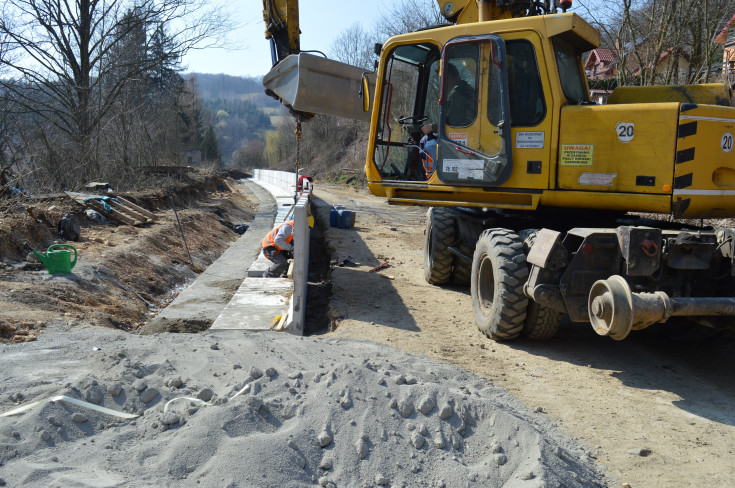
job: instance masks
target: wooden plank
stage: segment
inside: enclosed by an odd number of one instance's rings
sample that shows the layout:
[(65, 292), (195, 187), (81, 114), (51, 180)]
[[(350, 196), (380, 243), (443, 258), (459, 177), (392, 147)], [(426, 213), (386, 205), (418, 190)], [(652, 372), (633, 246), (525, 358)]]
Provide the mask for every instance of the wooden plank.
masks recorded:
[(144, 223), (152, 222), (152, 220), (146, 216), (136, 211), (113, 199), (105, 200), (111, 207), (120, 212), (136, 220), (138, 220)]
[(157, 215), (141, 207), (126, 199), (119, 196), (115, 198), (117, 198), (126, 206), (151, 219), (155, 220), (159, 217)]
[(112, 208), (108, 211), (105, 207), (100, 201), (94, 200), (88, 200), (85, 204), (100, 212), (104, 216), (125, 224), (133, 226), (138, 226), (143, 225), (144, 222), (133, 219)]

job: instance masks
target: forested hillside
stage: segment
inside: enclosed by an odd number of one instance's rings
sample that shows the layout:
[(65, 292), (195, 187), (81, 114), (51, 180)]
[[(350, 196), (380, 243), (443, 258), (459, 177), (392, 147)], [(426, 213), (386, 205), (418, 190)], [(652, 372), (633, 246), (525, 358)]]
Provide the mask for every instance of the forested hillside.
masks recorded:
[(246, 165), (242, 158), (246, 152), (256, 156), (263, 151), (267, 131), (272, 130), (278, 117), (282, 116), (284, 110), (277, 101), (265, 94), (260, 78), (240, 77), (221, 74), (205, 74), (191, 73), (190, 77), (195, 80), (205, 113), (210, 118), (216, 134), (223, 161), (226, 164), (253, 166), (252, 162)]

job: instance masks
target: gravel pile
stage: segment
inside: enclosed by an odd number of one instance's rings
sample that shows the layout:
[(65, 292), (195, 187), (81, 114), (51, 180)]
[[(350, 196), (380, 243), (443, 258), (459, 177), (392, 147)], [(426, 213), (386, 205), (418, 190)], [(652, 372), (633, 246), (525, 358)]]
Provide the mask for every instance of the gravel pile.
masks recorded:
[[(0, 477), (6, 486), (73, 486), (350, 487), (373, 486), (439, 487), (490, 486), (519, 487), (585, 487), (606, 485), (585, 448), (559, 433), (539, 412), (531, 412), (506, 392), (465, 371), (373, 343), (290, 336), (286, 334), (225, 331), (215, 333), (136, 336), (109, 330), (53, 327), (33, 343), (0, 346), (0, 363), (5, 377), (0, 389), (0, 413), (41, 401), (20, 414), (0, 418)], [(116, 415), (89, 406), (111, 409)]]

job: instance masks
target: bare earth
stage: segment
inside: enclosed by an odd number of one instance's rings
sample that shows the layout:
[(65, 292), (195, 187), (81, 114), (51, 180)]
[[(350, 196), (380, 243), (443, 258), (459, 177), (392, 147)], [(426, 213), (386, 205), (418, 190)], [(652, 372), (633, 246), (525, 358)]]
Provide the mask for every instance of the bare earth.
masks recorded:
[[(83, 222), (79, 263), (71, 276), (51, 276), (26, 261), (20, 246), (25, 239), (37, 248), (50, 243), (54, 223), (63, 213), (80, 211), (64, 199), (38, 203), (25, 212), (3, 214), (0, 224), (0, 334), (5, 380), (0, 387), (2, 411), (55, 394), (85, 395), (105, 384), (120, 383), (129, 400), (104, 394), (103, 405), (141, 413), (143, 420), (111, 428), (109, 419), (101, 418), (93, 429), (81, 430), (54, 404), (19, 420), (5, 421), (0, 437), (0, 472), (9, 486), (69, 486), (108, 464), (93, 457), (102, 445), (111, 447), (107, 476), (94, 486), (121, 486), (114, 474), (124, 453), (145, 439), (135, 460), (124, 467), (155, 486), (228, 486), (237, 486), (243, 479), (238, 465), (211, 464), (204, 446), (179, 467), (177, 446), (207, 440), (229, 414), (242, 421), (240, 403), (221, 404), (202, 417), (191, 406), (177, 427), (162, 426), (163, 405), (180, 391), (193, 396), (207, 388), (224, 400), (239, 390), (249, 368), (273, 366), (284, 375), (299, 368), (294, 344), (270, 345), (268, 338), (254, 339), (253, 350), (286, 349), (264, 362), (242, 354), (242, 347), (229, 336), (216, 337), (163, 334), (150, 339), (130, 335), (172, 297), (171, 291), (196, 276), (193, 269), (209, 265), (238, 235), (220, 221), (238, 224), (251, 219), (256, 205), (246, 194), (219, 191), (215, 180), (205, 178), (176, 190), (179, 214), (194, 263), (190, 264), (174, 213), (163, 196), (140, 196), (139, 202), (160, 215), (160, 223), (140, 228)], [(283, 424), (283, 446), (292, 434), (316, 436), (308, 422), (289, 432), (293, 390), (311, 402), (306, 411), (316, 412), (324, 393), (305, 380), (325, 373), (330, 362), (338, 378), (354, 369), (372, 377), (359, 354), (399, 364), (420, 378), (434, 374), (424, 362), (392, 358), (385, 350), (359, 346), (345, 339), (369, 340), (464, 368), (490, 384), (504, 388), (527, 406), (530, 412), (514, 414), (517, 418), (549, 423), (588, 447), (583, 453), (607, 468), (609, 486), (653, 487), (688, 486), (727, 487), (735, 477), (735, 359), (732, 335), (697, 343), (673, 342), (654, 330), (640, 332), (619, 343), (596, 335), (587, 324), (564, 324), (556, 338), (546, 344), (523, 341), (496, 343), (486, 338), (475, 328), (469, 289), (428, 286), (423, 277), (425, 208), (387, 206), (384, 200), (350, 188), (317, 186), (319, 221), (328, 222), (329, 204), (340, 203), (357, 212), (356, 229), (323, 228), (332, 262), (354, 261), (357, 266), (331, 266), (332, 293), (328, 313), (333, 331), (324, 334), (343, 354), (312, 359), (301, 380), (282, 377), (266, 404)], [(283, 470), (280, 457), (261, 469), (263, 474), (281, 473), (285, 479), (301, 476), (305, 486), (333, 473), (343, 479), (366, 479), (353, 460), (345, 459), (331, 471), (317, 467), (322, 451), (305, 440), (299, 447), (309, 460), (305, 468)], [(148, 404), (141, 403), (136, 383), (141, 376), (161, 393)], [(205, 352), (207, 368), (196, 368), (182, 350)], [(468, 397), (461, 375), (452, 371), (445, 376), (457, 385), (456, 398)], [(63, 422), (48, 441), (42, 439), (49, 415)], [(592, 481), (590, 471), (578, 466), (579, 477), (561, 482), (566, 486)], [(363, 403), (382, 395), (372, 381), (358, 399)], [(346, 432), (356, 424), (351, 414), (343, 422), (332, 420)], [(425, 474), (413, 477), (413, 482), (430, 481), (436, 472), (427, 467)], [(168, 379), (181, 375), (185, 385), (170, 388)], [(370, 274), (369, 269), (387, 261), (390, 266)], [(351, 447), (360, 432), (346, 440), (334, 439)], [(237, 452), (246, 452), (253, 444), (237, 444)], [(360, 385), (345, 383), (338, 395)], [(481, 385), (472, 379), (472, 390), (483, 391)], [(457, 471), (457, 479), (469, 479), (465, 471)], [(323, 422), (322, 418), (303, 417), (310, 422)], [(291, 447), (277, 451), (287, 457)], [(213, 473), (223, 474), (215, 485)], [(71, 432), (85, 432), (72, 440)], [(144, 486), (128, 479), (128, 486)], [(377, 430), (370, 439), (384, 436)], [(336, 367), (345, 362), (345, 372)]]
[[(681, 486), (732, 487), (735, 474), (735, 344), (732, 335), (698, 342), (674, 342), (655, 329), (635, 333), (621, 343), (596, 335), (588, 324), (565, 323), (556, 337), (546, 344), (526, 341), (494, 342), (482, 335), (474, 324), (469, 288), (434, 287), (425, 282), (423, 272), (425, 208), (388, 206), (383, 199), (347, 188), (317, 186), (316, 196), (326, 202), (319, 209), (325, 216), (331, 204), (343, 204), (357, 213), (355, 230), (326, 229), (333, 262), (349, 259), (359, 264), (355, 267), (333, 267), (331, 273), (333, 296), (330, 313), (335, 331), (329, 335), (372, 340), (460, 366), (508, 390), (531, 409), (538, 408), (564, 432), (587, 445), (598, 460), (618, 482), (646, 488)], [(370, 274), (368, 270), (388, 260), (390, 267)]]

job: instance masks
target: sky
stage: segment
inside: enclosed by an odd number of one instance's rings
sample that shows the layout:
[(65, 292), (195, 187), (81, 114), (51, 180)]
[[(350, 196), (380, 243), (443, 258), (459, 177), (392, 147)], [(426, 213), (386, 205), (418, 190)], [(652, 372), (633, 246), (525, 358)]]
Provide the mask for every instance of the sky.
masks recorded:
[[(238, 76), (263, 76), (271, 69), (270, 42), (264, 38), (265, 25), (263, 21), (261, 0), (237, 0), (233, 9), (233, 19), (241, 26), (229, 36), (239, 50), (230, 50), (209, 48), (190, 52), (183, 60), (186, 72), (208, 73), (217, 74), (221, 73)], [(301, 50), (318, 50), (327, 54), (334, 39), (346, 28), (358, 22), (367, 30), (371, 30), (380, 15), (378, 7), (382, 2), (359, 0), (299, 0), (299, 12), (301, 31)]]

